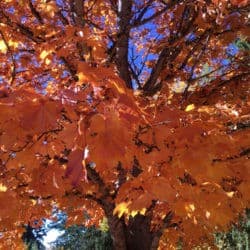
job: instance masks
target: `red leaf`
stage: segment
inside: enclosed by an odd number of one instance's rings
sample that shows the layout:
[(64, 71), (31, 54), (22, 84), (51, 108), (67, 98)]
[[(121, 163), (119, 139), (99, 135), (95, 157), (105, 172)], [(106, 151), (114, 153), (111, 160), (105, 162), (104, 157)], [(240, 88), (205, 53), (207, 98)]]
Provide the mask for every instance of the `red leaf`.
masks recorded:
[(66, 173), (66, 177), (69, 177), (71, 180), (73, 185), (77, 185), (78, 184), (80, 180), (85, 179), (86, 181), (86, 172), (85, 167), (84, 154), (83, 150), (79, 149), (74, 149), (70, 154), (68, 158), (68, 161)]

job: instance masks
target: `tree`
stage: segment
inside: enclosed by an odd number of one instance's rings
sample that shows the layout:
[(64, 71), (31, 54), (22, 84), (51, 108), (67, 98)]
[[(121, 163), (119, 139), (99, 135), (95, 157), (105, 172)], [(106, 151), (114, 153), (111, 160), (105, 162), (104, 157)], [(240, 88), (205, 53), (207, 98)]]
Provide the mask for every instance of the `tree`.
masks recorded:
[(108, 250), (112, 249), (112, 240), (108, 232), (104, 232), (94, 227), (91, 227), (87, 228), (80, 226), (72, 226), (67, 228), (65, 234), (60, 237), (59, 238), (55, 243), (56, 247), (55, 249), (60, 249), (60, 247), (63, 249), (68, 250), (72, 250), (76, 249), (83, 250), (93, 249), (100, 250)]
[[(51, 218), (54, 220), (49, 220), (44, 218), (41, 225), (37, 227), (38, 226), (32, 227), (29, 225), (26, 226), (26, 231), (23, 233), (22, 238), (27, 247), (27, 250), (43, 250), (47, 249), (48, 245), (52, 242), (54, 241), (54, 237), (59, 237), (65, 233), (65, 223), (67, 218), (66, 214), (62, 212), (55, 209), (52, 213), (52, 214)], [(54, 235), (52, 239), (51, 235)]]
[[(42, 226), (38, 228), (33, 228), (29, 226), (26, 227), (26, 231), (23, 235), (23, 239), (27, 247), (27, 250), (43, 250), (48, 248), (51, 249), (61, 249), (68, 250), (72, 249), (87, 250), (91, 249), (102, 250), (108, 250), (112, 249), (112, 240), (108, 231), (107, 219), (104, 219), (101, 224), (99, 228), (93, 227), (85, 227), (81, 225), (75, 225), (65, 228), (66, 217), (68, 217), (63, 213), (59, 211), (54, 211), (53, 217), (53, 221), (49, 220), (45, 220)], [(51, 235), (56, 235), (56, 239), (51, 237)]]
[(85, 226), (96, 225), (106, 215), (115, 249), (173, 249), (180, 240), (187, 250), (196, 245), (213, 244), (212, 233), (216, 230), (225, 230), (249, 204), (249, 104), (249, 50), (244, 45), (249, 44), (248, 1), (233, 0), (229, 1), (145, 0), (91, 0), (5, 0), (0, 2), (0, 65), (1, 69), (0, 110), (0, 191), (1, 245), (5, 248), (23, 249), (21, 238), (25, 225), (39, 226), (42, 218), (48, 217), (55, 206), (69, 214), (68, 225), (84, 223), (83, 212), (87, 211), (91, 218)]
[(217, 245), (219, 249), (248, 249), (249, 247), (250, 226), (250, 213), (249, 208), (246, 212), (245, 216), (240, 218), (239, 222), (237, 224), (233, 225), (229, 232), (225, 233), (217, 233), (216, 236)]

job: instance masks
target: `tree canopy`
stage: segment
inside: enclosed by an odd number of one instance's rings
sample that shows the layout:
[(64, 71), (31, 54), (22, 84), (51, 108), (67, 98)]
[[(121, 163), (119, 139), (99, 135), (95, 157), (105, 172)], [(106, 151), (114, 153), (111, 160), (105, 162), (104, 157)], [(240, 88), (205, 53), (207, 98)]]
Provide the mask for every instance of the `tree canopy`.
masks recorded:
[[(250, 103), (249, 86), (249, 5), (247, 0), (218, 1), (156, 0), (1, 0), (0, 5), (0, 121), (0, 229), (1, 235), (0, 244), (3, 249), (23, 249), (22, 236), (24, 225), (39, 226), (42, 218), (49, 216), (55, 206), (68, 214), (68, 224), (97, 225), (106, 215), (115, 250), (136, 249), (175, 249), (177, 243), (181, 240), (185, 250), (202, 244), (213, 245), (212, 232), (226, 229), (249, 204)], [(85, 220), (83, 214), (87, 211), (91, 219)]]

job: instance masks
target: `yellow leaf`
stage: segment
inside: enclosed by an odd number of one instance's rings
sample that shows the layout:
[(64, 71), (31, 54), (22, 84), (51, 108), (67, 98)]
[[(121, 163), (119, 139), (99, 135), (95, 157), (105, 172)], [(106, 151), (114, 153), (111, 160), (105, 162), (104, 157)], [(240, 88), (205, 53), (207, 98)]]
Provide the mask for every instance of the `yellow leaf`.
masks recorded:
[(119, 219), (120, 218), (125, 214), (129, 215), (133, 217), (135, 217), (138, 213), (142, 215), (145, 215), (146, 211), (147, 211), (146, 208), (142, 208), (141, 210), (135, 210), (129, 211), (129, 206), (131, 205), (131, 201), (127, 202), (122, 202), (118, 204), (115, 208), (113, 212), (114, 216), (116, 213)]
[(43, 50), (40, 54), (40, 56), (39, 54), (40, 59), (44, 59), (52, 52), (50, 51)]
[(192, 203), (188, 204), (185, 205), (185, 210), (188, 212), (194, 212), (195, 210), (195, 205)]
[(131, 202), (126, 202), (128, 203), (124, 202), (122, 202), (118, 204), (115, 208), (113, 212), (113, 215), (116, 215), (117, 213), (118, 218), (121, 218), (124, 213), (127, 214), (129, 211), (128, 207)]
[(55, 13), (57, 8), (56, 3), (49, 1), (51, 2), (47, 1), (43, 1), (45, 0), (41, 1), (40, 2), (37, 6), (37, 9), (41, 11), (42, 12), (47, 13), (45, 14), (52, 18), (54, 17)]
[(135, 210), (133, 211), (129, 214), (133, 217), (135, 217), (138, 213), (139, 212)]
[(185, 90), (187, 86), (187, 83), (184, 81), (176, 81), (172, 87), (172, 90), (176, 93), (183, 93)]
[(7, 191), (7, 187), (1, 183), (0, 184), (0, 192), (6, 192)]
[(120, 85), (120, 84), (115, 81), (111, 81), (112, 83), (116, 88), (120, 94), (125, 94), (125, 91), (123, 87), (121, 86)]
[(135, 217), (138, 213), (142, 215), (145, 215), (146, 211), (146, 208), (142, 208), (141, 210), (134, 210), (129, 213), (130, 216)]
[(19, 43), (12, 40), (9, 40), (8, 43), (10, 47), (17, 48), (19, 44)]
[(232, 198), (233, 197), (235, 192), (231, 191), (233, 192), (226, 192), (226, 195), (230, 198)]
[(208, 211), (206, 211), (205, 215), (207, 219), (209, 219), (211, 215), (212, 214)]
[(45, 60), (45, 64), (48, 65), (51, 63), (51, 60), (47, 58)]
[(193, 104), (191, 104), (187, 106), (185, 110), (187, 112), (192, 111), (195, 107), (195, 105)]
[(88, 80), (88, 77), (84, 74), (81, 72), (80, 71), (77, 75), (79, 79), (80, 82), (84, 82)]
[(0, 40), (0, 50), (2, 53), (6, 53), (7, 51), (7, 47), (4, 41), (2, 40)]
[(141, 215), (145, 215), (146, 211), (146, 208), (144, 208), (139, 211), (139, 212)]
[(33, 206), (37, 204), (37, 200), (33, 199), (30, 199), (31, 202)]

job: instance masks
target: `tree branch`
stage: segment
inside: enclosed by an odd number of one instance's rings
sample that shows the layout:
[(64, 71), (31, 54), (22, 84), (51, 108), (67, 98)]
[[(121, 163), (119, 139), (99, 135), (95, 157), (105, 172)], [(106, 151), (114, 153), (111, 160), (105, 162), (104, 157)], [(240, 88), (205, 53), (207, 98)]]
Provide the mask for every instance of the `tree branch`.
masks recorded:
[[(148, 9), (148, 7), (145, 7), (142, 11), (139, 16), (132, 24), (132, 28), (138, 27), (147, 23), (153, 20), (171, 8), (178, 3), (182, 1), (183, 0), (173, 0), (168, 4), (161, 10), (153, 14), (149, 17), (142, 19), (145, 13)], [(149, 1), (149, 5), (152, 2), (154, 1)]]
[(210, 91), (211, 92), (207, 94), (207, 98), (211, 95), (216, 91), (219, 89), (220, 89), (226, 84), (233, 81), (242, 79), (242, 78), (250, 75), (250, 71), (246, 71), (248, 72), (245, 72), (238, 74), (234, 76), (229, 79), (223, 80)]
[(120, 77), (124, 80), (126, 85), (128, 88), (132, 88), (131, 76), (130, 74), (128, 58), (129, 37), (130, 33), (131, 26), (130, 25), (130, 21), (132, 17), (132, 0), (119, 0), (118, 15), (118, 24), (119, 30), (117, 36), (117, 40), (115, 44), (116, 48), (116, 54), (115, 61)]
[(146, 82), (144, 86), (143, 85), (143, 90), (149, 93), (154, 93), (160, 84), (157, 80), (160, 75), (160, 74), (166, 65), (167, 62), (172, 61), (175, 59), (181, 50), (181, 47), (178, 48), (174, 47), (165, 47), (161, 52), (157, 61), (157, 62), (153, 68), (152, 72), (149, 78)]
[(77, 81), (79, 80), (77, 75), (77, 71), (75, 66), (71, 63), (64, 57), (59, 58), (61, 59), (71, 75), (74, 80)]
[(86, 165), (87, 175), (88, 179), (98, 186), (99, 190), (99, 191), (101, 194), (100, 201), (101, 199), (104, 204), (105, 202), (110, 195), (109, 189), (108, 189), (97, 171), (92, 167), (88, 164)]
[(16, 62), (14, 56), (10, 47), (2, 31), (0, 29), (0, 34), (7, 49), (7, 51), (10, 55), (12, 63), (11, 77), (10, 84), (11, 86), (15, 80), (16, 76)]
[(183, 61), (180, 67), (178, 68), (181, 70), (186, 66), (188, 61), (194, 53), (200, 46), (202, 41), (207, 38), (207, 35), (210, 34), (211, 29), (208, 29), (204, 31), (199, 37), (200, 38), (195, 39), (194, 43), (195, 43), (192, 48), (187, 55)]
[[(198, 12), (195, 7), (194, 5), (188, 4), (188, 8), (184, 10), (184, 11), (188, 9), (187, 16), (184, 21), (183, 19), (182, 22), (182, 26), (178, 28), (180, 30), (177, 34), (173, 34), (169, 37), (168, 42), (168, 47), (166, 47), (162, 50), (154, 67), (152, 71), (150, 76), (143, 87), (143, 90), (149, 94), (154, 94), (160, 87), (161, 89), (161, 81), (158, 81), (160, 74), (167, 64), (174, 61), (179, 54), (182, 49), (182, 45), (176, 46), (176, 41), (188, 34), (192, 28)], [(174, 4), (180, 1), (174, 1), (170, 4)]]
[(235, 123), (233, 122), (228, 122), (226, 125), (228, 129), (227, 132), (229, 134), (233, 133), (240, 130), (250, 129), (250, 114), (247, 118), (247, 120), (242, 120)]
[(85, 23), (83, 15), (84, 7), (84, 0), (73, 0), (71, 3), (72, 18), (75, 24), (80, 27), (84, 27)]
[(41, 37), (37, 36), (35, 36), (34, 32), (28, 27), (20, 23), (13, 22), (10, 17), (6, 14), (5, 14), (3, 10), (0, 10), (0, 22), (5, 24), (12, 28), (14, 31), (19, 32), (25, 36), (27, 38), (32, 41), (36, 43), (41, 43), (45, 42), (45, 39)]
[(154, 0), (149, 0), (147, 4), (146, 2), (146, 5), (141, 11), (139, 14), (139, 16), (133, 21), (132, 26), (132, 27), (136, 27), (135, 23), (136, 24), (141, 22), (143, 17), (148, 10), (152, 2), (153, 4)]
[(43, 20), (40, 14), (36, 9), (33, 4), (31, 0), (29, 0), (28, 5), (29, 3), (29, 7), (31, 11), (31, 12), (36, 18), (39, 22), (40, 24), (44, 24)]
[(224, 85), (227, 85), (232, 82), (238, 81), (250, 76), (250, 71), (242, 72), (238, 73), (238, 74), (231, 77), (232, 78), (222, 80), (221, 78), (233, 72), (231, 71), (229, 71), (224, 74), (218, 77), (221, 77), (219, 78), (213, 79), (213, 80), (199, 91), (198, 91), (187, 97), (187, 103), (192, 103), (197, 96), (200, 100), (204, 99), (203, 100), (201, 104), (205, 105), (208, 101), (212, 94), (213, 94), (222, 89)]
[(193, 77), (193, 74), (196, 67), (199, 62), (199, 61), (205, 52), (210, 38), (210, 36), (208, 33), (207, 39), (205, 43), (206, 44), (203, 44), (201, 49), (198, 54), (195, 58), (195, 60), (191, 68), (188, 79), (187, 80), (187, 85), (183, 93), (183, 98), (185, 99), (187, 96)]

